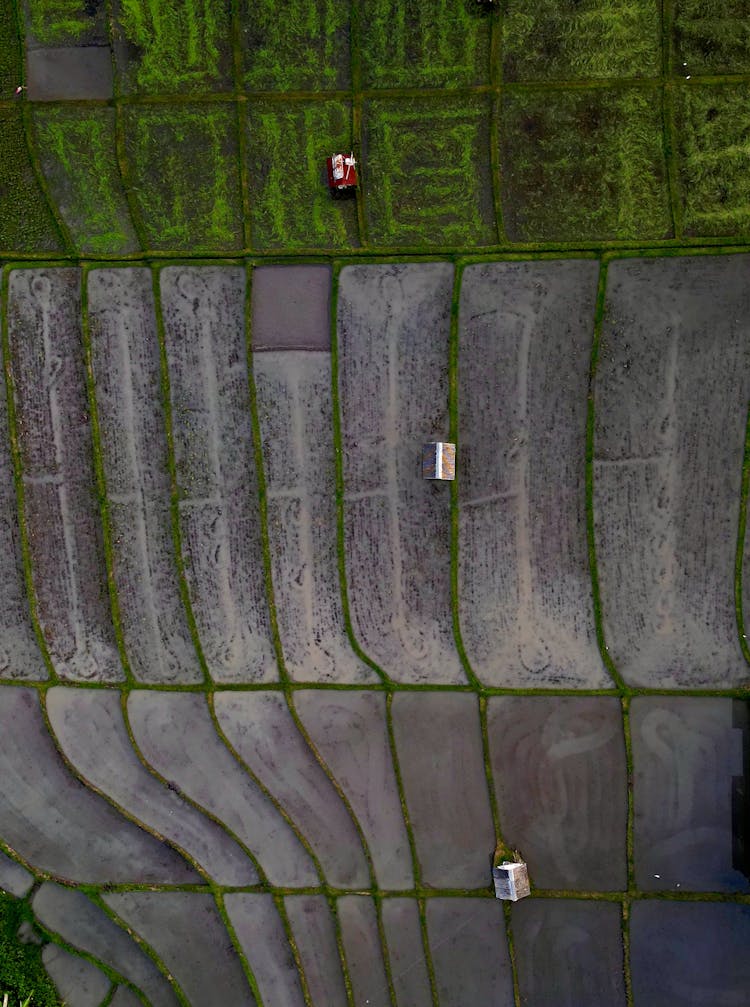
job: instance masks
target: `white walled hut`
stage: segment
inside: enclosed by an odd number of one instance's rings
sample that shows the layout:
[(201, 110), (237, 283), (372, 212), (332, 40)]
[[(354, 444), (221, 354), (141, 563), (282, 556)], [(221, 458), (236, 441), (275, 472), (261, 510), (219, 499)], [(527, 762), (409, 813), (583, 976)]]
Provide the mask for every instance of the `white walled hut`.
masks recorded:
[(422, 477), (427, 480), (450, 481), (455, 480), (456, 445), (449, 442), (430, 442), (424, 445), (422, 455)]
[(492, 872), (496, 898), (503, 900), (515, 902), (529, 895), (530, 889), (527, 867), (523, 862), (514, 862), (505, 861), (492, 867)]

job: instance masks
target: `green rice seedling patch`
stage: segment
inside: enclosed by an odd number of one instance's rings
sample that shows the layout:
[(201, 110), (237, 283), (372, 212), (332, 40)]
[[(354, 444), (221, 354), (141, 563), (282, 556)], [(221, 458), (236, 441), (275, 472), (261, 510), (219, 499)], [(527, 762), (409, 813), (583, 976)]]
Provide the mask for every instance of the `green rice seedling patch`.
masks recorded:
[(16, 87), (22, 82), (22, 72), (21, 51), (17, 34), (15, 17), (11, 0), (0, 0), (0, 95), (4, 100), (12, 97)]
[(83, 252), (99, 254), (126, 254), (138, 249), (138, 241), (132, 225), (116, 157), (115, 114), (112, 109), (100, 107), (60, 106), (38, 106), (34, 111), (34, 117), (39, 155), (50, 192), (72, 235), (75, 245)]
[(41, 958), (41, 948), (36, 943), (22, 943), (16, 938), (21, 924), (32, 919), (32, 914), (26, 903), (0, 892), (0, 1002), (7, 993), (9, 1005), (16, 1007), (31, 996), (30, 1007), (56, 1007), (60, 1002), (53, 986), (44, 969)]
[(691, 236), (744, 235), (750, 233), (750, 121), (747, 110), (750, 99), (750, 85), (726, 85), (684, 86), (677, 89), (675, 97), (678, 141), (678, 173), (684, 232)]
[(29, 155), (20, 107), (0, 109), (0, 229), (0, 249), (21, 252), (61, 252), (60, 241), (55, 223), (38, 182)]
[(244, 58), (244, 85), (250, 90), (304, 90), (321, 91), (347, 88), (350, 84), (350, 5), (332, 0), (286, 0), (281, 12), (277, 0), (245, 0), (241, 5), (241, 39)]
[(445, 96), (440, 98), (375, 99), (365, 102), (363, 152), (368, 230), (372, 243), (386, 246), (455, 245), (470, 248), (494, 243), (497, 239), (490, 162), (490, 101), (484, 97), (462, 98)]
[(673, 60), (674, 72), (682, 76), (702, 74), (747, 73), (750, 68), (750, 7), (746, 0), (675, 0), (673, 22)]
[(261, 249), (280, 248), (346, 248), (358, 245), (356, 199), (334, 200), (328, 190), (325, 167), (326, 157), (336, 152), (352, 150), (351, 103), (338, 101), (263, 101), (249, 104), (247, 124), (247, 149), (253, 246)]
[(654, 77), (660, 73), (660, 9), (658, 0), (509, 0), (503, 23), (502, 57), (504, 79), (509, 80), (561, 80), (628, 77)]
[(489, 83), (491, 16), (483, 15), (473, 1), (455, 0), (433, 4), (417, 0), (360, 0), (362, 78), (366, 88), (391, 87), (456, 87)]
[[(104, 42), (108, 39), (104, 3), (87, 0), (18, 0), (22, 7), (27, 30), (32, 44), (44, 46)], [(11, 22), (14, 15), (10, 14)]]
[(599, 88), (590, 90), (514, 91), (506, 93), (501, 107), (500, 156), (503, 181), (503, 218), (509, 239), (519, 241), (576, 241), (640, 239), (664, 239), (672, 234), (666, 169), (663, 152), (660, 95), (656, 90), (635, 88), (614, 91)]
[(231, 89), (232, 69), (230, 0), (117, 0), (114, 19), (115, 51), (123, 92), (166, 93), (199, 92)]
[(198, 252), (230, 251), (243, 247), (242, 212), (235, 110), (232, 105), (133, 105), (124, 110), (126, 156), (129, 168), (129, 185), (143, 228), (145, 241), (150, 249)]

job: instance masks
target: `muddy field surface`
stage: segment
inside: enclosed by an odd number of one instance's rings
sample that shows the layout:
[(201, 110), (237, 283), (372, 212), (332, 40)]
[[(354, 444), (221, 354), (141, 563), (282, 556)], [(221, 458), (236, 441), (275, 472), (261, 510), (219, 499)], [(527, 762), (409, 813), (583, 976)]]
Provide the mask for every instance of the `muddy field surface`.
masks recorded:
[(614, 663), (628, 683), (652, 688), (746, 686), (750, 679), (737, 634), (734, 573), (748, 399), (750, 395), (750, 294), (746, 280), (750, 259), (744, 255), (708, 258), (627, 260), (610, 265), (598, 370), (595, 379), (594, 512), (605, 640)]
[(470, 266), (463, 273), (459, 318), (459, 608), (463, 642), (474, 672), (486, 685), (510, 687), (607, 687), (610, 683), (597, 647), (585, 525), (585, 474), (587, 387), (598, 269), (596, 261), (501, 263)]
[(445, 683), (466, 681), (453, 642), (450, 589), (450, 498), (447, 486), (423, 481), (420, 470), (422, 445), (428, 441), (448, 439), (448, 346), (453, 268), (446, 264), (350, 266), (341, 273), (337, 316), (347, 585), (354, 634), (365, 652), (396, 681)]

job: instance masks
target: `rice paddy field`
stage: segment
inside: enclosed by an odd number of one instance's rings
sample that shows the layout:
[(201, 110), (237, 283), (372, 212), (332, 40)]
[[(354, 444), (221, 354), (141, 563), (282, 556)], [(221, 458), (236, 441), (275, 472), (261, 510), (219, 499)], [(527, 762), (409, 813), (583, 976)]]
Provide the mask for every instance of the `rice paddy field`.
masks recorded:
[[(750, 468), (750, 9), (744, 0), (510, 0), (486, 6), (464, 0), (0, 0), (0, 957), (0, 1003), (77, 1007), (674, 1007), (745, 1003), (750, 985), (750, 545), (746, 539)], [(491, 869), (495, 856), (527, 863), (531, 894), (517, 903), (495, 899)], [(358, 192), (332, 199), (324, 158), (342, 150), (358, 157)], [(435, 440), (456, 443), (455, 481), (423, 479), (422, 445)]]

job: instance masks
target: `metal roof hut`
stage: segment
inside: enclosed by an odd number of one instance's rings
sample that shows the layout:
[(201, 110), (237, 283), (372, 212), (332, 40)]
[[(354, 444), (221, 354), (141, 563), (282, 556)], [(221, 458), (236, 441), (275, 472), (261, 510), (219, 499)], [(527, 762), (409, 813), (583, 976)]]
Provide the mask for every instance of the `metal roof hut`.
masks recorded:
[(429, 442), (423, 446), (422, 461), (422, 475), (424, 479), (444, 481), (450, 481), (455, 479), (455, 470), (456, 448), (455, 444), (448, 442)]
[(514, 862), (505, 861), (492, 867), (492, 872), (496, 898), (509, 901), (517, 901), (529, 895), (530, 889), (527, 867), (524, 862)]

